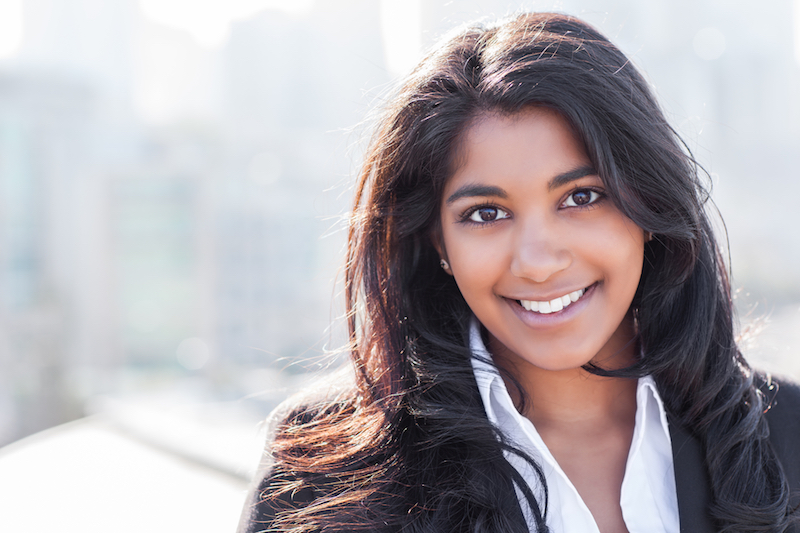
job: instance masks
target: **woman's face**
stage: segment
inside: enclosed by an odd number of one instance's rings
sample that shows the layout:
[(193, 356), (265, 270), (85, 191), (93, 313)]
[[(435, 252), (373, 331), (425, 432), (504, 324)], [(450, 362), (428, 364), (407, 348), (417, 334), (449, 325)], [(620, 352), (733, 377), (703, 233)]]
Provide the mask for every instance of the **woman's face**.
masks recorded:
[(437, 245), (469, 307), (489, 332), (490, 347), (495, 357), (506, 357), (516, 365), (528, 363), (545, 370), (564, 370), (579, 367), (591, 361), (606, 367), (613, 357), (629, 348), (633, 330), (629, 310), (642, 273), (644, 232), (620, 212), (605, 195), (603, 183), (596, 173), (583, 147), (561, 115), (547, 108), (531, 108), (512, 116), (487, 114), (474, 121), (461, 140), (457, 169), (446, 185), (441, 206), (441, 235)]

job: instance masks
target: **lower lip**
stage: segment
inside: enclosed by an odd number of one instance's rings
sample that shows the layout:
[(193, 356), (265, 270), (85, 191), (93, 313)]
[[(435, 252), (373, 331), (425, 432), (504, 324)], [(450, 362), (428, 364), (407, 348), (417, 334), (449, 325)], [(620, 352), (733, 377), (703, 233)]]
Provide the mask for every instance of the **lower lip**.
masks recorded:
[(571, 319), (575, 314), (580, 312), (586, 306), (593, 295), (598, 284), (597, 282), (588, 287), (580, 299), (559, 311), (547, 314), (540, 313), (526, 310), (515, 300), (504, 298), (506, 302), (521, 320), (527, 325), (531, 327), (550, 327), (558, 325)]

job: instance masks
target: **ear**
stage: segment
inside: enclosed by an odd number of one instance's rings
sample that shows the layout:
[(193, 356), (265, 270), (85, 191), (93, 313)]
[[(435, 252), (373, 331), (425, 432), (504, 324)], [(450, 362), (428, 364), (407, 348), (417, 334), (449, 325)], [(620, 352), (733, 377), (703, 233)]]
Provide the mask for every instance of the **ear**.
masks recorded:
[(447, 254), (441, 233), (441, 229), (437, 227), (433, 230), (429, 236), (431, 243), (439, 255), (440, 261), (440, 265), (446, 273), (452, 276), (453, 275), (452, 270), (448, 262)]

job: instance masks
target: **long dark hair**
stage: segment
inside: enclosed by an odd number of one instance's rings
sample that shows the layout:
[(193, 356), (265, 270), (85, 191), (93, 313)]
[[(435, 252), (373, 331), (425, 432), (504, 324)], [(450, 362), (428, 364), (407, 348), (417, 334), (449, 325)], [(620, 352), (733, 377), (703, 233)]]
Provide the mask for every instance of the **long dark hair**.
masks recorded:
[(472, 119), (485, 111), (512, 115), (532, 105), (556, 109), (574, 129), (617, 208), (655, 238), (646, 244), (644, 267), (633, 305), (641, 356), (631, 367), (613, 372), (587, 365), (589, 372), (622, 377), (654, 376), (671, 422), (701, 441), (712, 492), (710, 512), (720, 531), (784, 530), (790, 519), (788, 483), (769, 444), (764, 401), (735, 343), (729, 279), (704, 208), (708, 198), (695, 162), (661, 112), (645, 81), (625, 55), (592, 27), (568, 15), (527, 13), (492, 26), (472, 25), (452, 35), (428, 54), (390, 101), (378, 125), (360, 175), (350, 231), (345, 279), (352, 358), (356, 373), (356, 387), (349, 395), (297, 411), (279, 432), (273, 453), (281, 482), (274, 498), (308, 488), (317, 494), (310, 504), (280, 513), (274, 527), (287, 530), (526, 531), (513, 487), (525, 495), (538, 530), (545, 531), (546, 496), (537, 498), (503, 456), (503, 450), (521, 454), (487, 421), (472, 373), (467, 335), (471, 313), (451, 277), (443, 272), (431, 240), (436, 235), (442, 191), (451, 171), (460, 136)]

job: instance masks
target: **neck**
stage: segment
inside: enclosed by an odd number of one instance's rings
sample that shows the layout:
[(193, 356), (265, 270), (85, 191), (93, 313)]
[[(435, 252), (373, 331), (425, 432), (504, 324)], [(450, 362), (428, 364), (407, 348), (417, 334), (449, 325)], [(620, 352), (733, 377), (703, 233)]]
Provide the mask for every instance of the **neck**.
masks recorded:
[(568, 426), (575, 428), (579, 425), (589, 429), (593, 427), (609, 427), (615, 425), (626, 425), (632, 421), (635, 414), (635, 402), (636, 380), (620, 378), (610, 378), (597, 376), (580, 369), (566, 371), (550, 372), (545, 376), (528, 372), (520, 382), (528, 397), (523, 415), (529, 418), (540, 431), (549, 428)]

